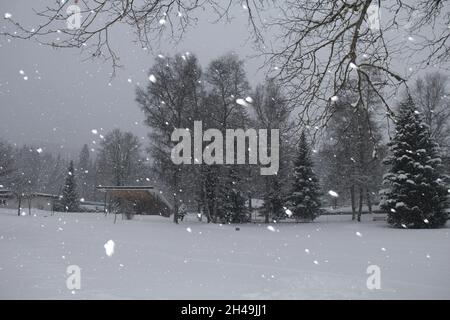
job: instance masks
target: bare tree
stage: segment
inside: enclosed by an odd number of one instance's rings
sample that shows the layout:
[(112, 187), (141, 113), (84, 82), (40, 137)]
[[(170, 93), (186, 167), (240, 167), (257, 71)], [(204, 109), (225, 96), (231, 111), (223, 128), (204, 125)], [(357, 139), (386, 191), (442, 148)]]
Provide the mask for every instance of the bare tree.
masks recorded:
[(18, 200), (18, 215), (21, 215), (22, 202), (24, 199), (28, 200), (28, 204), (29, 214), (31, 214), (31, 192), (38, 192), (40, 187), (41, 171), (42, 163), (40, 153), (36, 150), (38, 149), (25, 145), (20, 148), (17, 148), (14, 153), (14, 168), (9, 177), (10, 185)]
[[(244, 100), (250, 92), (250, 88), (244, 68), (244, 63), (235, 53), (228, 53), (212, 61), (208, 66), (205, 76), (209, 91), (206, 103), (209, 111), (209, 123), (211, 127), (220, 130), (225, 137), (226, 129), (239, 128), (246, 128), (249, 124), (248, 109), (251, 108), (249, 104), (243, 103)], [(245, 166), (225, 165), (213, 165), (206, 176), (212, 179), (207, 182), (209, 189), (208, 197), (214, 222), (218, 218), (227, 220), (226, 216), (233, 215), (232, 211), (241, 206), (244, 195), (243, 189), (244, 177)], [(223, 141), (223, 150), (226, 149), (225, 143), (227, 142)], [(241, 99), (241, 104), (237, 103)]]
[(430, 132), (433, 138), (438, 142), (440, 146), (447, 155), (449, 151), (448, 147), (450, 143), (450, 98), (448, 88), (448, 77), (440, 72), (428, 73), (422, 78), (417, 79), (413, 93), (413, 97), (416, 105), (424, 115), (424, 119), (430, 128)]
[(126, 184), (135, 183), (139, 180), (143, 162), (141, 155), (139, 139), (136, 136), (129, 132), (123, 132), (118, 129), (115, 129), (106, 135), (105, 136), (101, 143), (101, 148), (99, 151), (98, 168), (99, 174), (104, 184), (107, 183), (111, 183), (117, 186), (122, 186)]
[[(432, 63), (446, 63), (448, 56), (441, 54), (448, 47), (447, 38), (448, 14), (443, 1), (418, 1), (413, 4), (402, 0), (392, 1), (359, 0), (351, 1), (317, 0), (318, 1), (284, 1), (279, 5), (280, 15), (265, 24), (277, 34), (269, 49), (264, 50), (270, 63), (290, 93), (293, 100), (302, 104), (301, 120), (309, 124), (314, 121), (323, 124), (329, 120), (333, 111), (332, 105), (343, 93), (350, 80), (356, 77), (359, 96), (355, 98), (365, 107), (369, 107), (364, 100), (364, 86), (369, 85), (381, 100), (389, 116), (393, 114), (389, 99), (401, 85), (405, 85), (409, 75), (401, 72), (395, 66), (399, 61), (413, 63), (415, 67), (422, 67)], [(445, 39), (441, 39), (441, 47), (431, 54), (425, 51), (437, 45), (436, 41), (415, 35), (423, 33), (432, 25), (436, 34), (446, 35)], [(388, 85), (390, 90), (379, 91), (378, 82)], [(422, 60), (415, 59), (417, 55), (422, 55), (426, 58)], [(377, 71), (378, 77), (372, 77), (373, 70)]]
[[(290, 99), (301, 108), (300, 119), (308, 124), (315, 122), (323, 125), (330, 117), (332, 100), (339, 97), (353, 73), (358, 77), (358, 83), (367, 82), (379, 96), (389, 116), (393, 113), (388, 100), (401, 85), (405, 85), (409, 75), (399, 72), (395, 66), (398, 61), (407, 61), (419, 68), (437, 64), (447, 67), (450, 50), (448, 28), (450, 17), (447, 0), (408, 1), (404, 0), (291, 0), (283, 1), (261, 0), (228, 0), (224, 1), (208, 0), (100, 0), (96, 1), (80, 0), (79, 4), (82, 17), (79, 28), (60, 28), (75, 13), (68, 11), (69, 1), (55, 3), (35, 13), (43, 20), (39, 26), (29, 29), (12, 17), (8, 17), (9, 27), (0, 33), (5, 36), (23, 39), (36, 39), (39, 43), (58, 48), (79, 48), (93, 58), (98, 57), (111, 61), (114, 70), (119, 65), (119, 56), (115, 50), (111, 33), (116, 25), (125, 25), (135, 32), (135, 41), (145, 49), (153, 49), (164, 34), (175, 41), (180, 39), (188, 28), (196, 24), (199, 11), (209, 10), (217, 17), (216, 21), (229, 21), (236, 7), (247, 12), (251, 34), (262, 53), (267, 57), (266, 65), (271, 66), (291, 94)], [(384, 83), (389, 84), (392, 90), (379, 92), (376, 88), (374, 81), (367, 72), (367, 67), (378, 70)]]
[(264, 205), (263, 209), (265, 216), (265, 223), (269, 223), (271, 218), (282, 218), (285, 214), (283, 209), (284, 197), (288, 191), (285, 186), (290, 184), (286, 183), (288, 178), (290, 162), (293, 154), (292, 145), (295, 145), (291, 136), (293, 125), (289, 118), (291, 111), (285, 96), (280, 85), (273, 79), (269, 78), (263, 85), (260, 85), (255, 89), (253, 106), (256, 113), (256, 122), (258, 127), (267, 129), (269, 133), (273, 129), (278, 129), (280, 134), (279, 149), (279, 160), (280, 164), (279, 169), (276, 175), (260, 177), (259, 179), (263, 180), (264, 190)]
[(325, 186), (330, 189), (339, 191), (340, 196), (345, 200), (345, 193), (349, 194), (352, 211), (352, 219), (360, 221), (363, 207), (363, 202), (365, 198), (370, 213), (372, 213), (372, 196), (377, 190), (380, 184), (382, 151), (380, 145), (381, 137), (374, 119), (373, 109), (376, 105), (376, 101), (370, 99), (371, 92), (370, 88), (366, 87), (367, 92), (364, 97), (372, 108), (367, 109), (362, 107), (362, 103), (353, 103), (358, 95), (355, 86), (347, 88), (341, 99), (334, 105), (333, 116), (327, 127), (327, 134), (322, 146), (321, 155), (322, 166), (326, 169), (323, 174)]
[(149, 72), (149, 83), (146, 88), (137, 88), (136, 100), (146, 116), (146, 123), (152, 130), (149, 136), (151, 140), (150, 152), (153, 158), (153, 163), (152, 167), (160, 182), (165, 184), (173, 198), (174, 210), (174, 223), (178, 222), (177, 215), (182, 189), (182, 181), (186, 172), (183, 165), (175, 165), (171, 159), (171, 149), (177, 144), (171, 140), (172, 131), (176, 128), (193, 129), (194, 120), (201, 120), (203, 88), (201, 79), (202, 72), (195, 56), (191, 54), (177, 55), (173, 58), (160, 58)]
[(5, 141), (0, 140), (0, 178), (4, 177), (11, 173), (13, 170), (13, 160), (14, 162), (13, 153), (13, 148), (10, 144)]

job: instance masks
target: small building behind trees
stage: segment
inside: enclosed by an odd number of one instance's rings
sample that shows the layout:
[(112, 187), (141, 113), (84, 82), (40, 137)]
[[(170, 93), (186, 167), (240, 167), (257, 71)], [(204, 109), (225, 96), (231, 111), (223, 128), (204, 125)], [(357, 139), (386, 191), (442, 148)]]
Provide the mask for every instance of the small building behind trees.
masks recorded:
[(105, 193), (105, 211), (108, 212), (114, 211), (112, 206), (116, 205), (116, 210), (127, 215), (128, 218), (135, 214), (152, 215), (159, 215), (169, 217), (173, 210), (172, 204), (165, 198), (161, 191), (152, 186), (98, 186), (97, 189)]
[(6, 189), (0, 189), (0, 207), (12, 209), (36, 209), (49, 211), (53, 211), (55, 203), (59, 198), (57, 195), (42, 193), (35, 192), (23, 194), (21, 198), (14, 192), (10, 190)]

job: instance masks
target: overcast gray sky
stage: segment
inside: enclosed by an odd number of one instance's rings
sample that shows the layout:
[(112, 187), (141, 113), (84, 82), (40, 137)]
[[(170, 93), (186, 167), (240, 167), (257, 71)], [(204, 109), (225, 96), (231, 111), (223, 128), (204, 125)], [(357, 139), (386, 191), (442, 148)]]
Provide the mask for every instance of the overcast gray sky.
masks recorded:
[[(52, 150), (61, 149), (63, 154), (77, 152), (85, 142), (92, 148), (97, 148), (94, 142), (98, 137), (92, 134), (91, 129), (108, 131), (117, 127), (124, 130), (131, 131), (142, 137), (144, 144), (148, 144), (146, 134), (148, 130), (143, 124), (144, 117), (134, 100), (135, 86), (147, 82), (147, 72), (155, 57), (132, 43), (133, 35), (120, 31), (113, 37), (113, 44), (120, 54), (121, 63), (125, 67), (119, 71), (109, 87), (111, 67), (109, 63), (98, 60), (84, 62), (77, 50), (54, 49), (40, 45), (33, 41), (0, 39), (0, 137), (14, 143), (21, 144), (26, 143)], [(245, 59), (249, 80), (253, 86), (264, 78), (258, 70), (262, 61), (245, 58), (255, 53), (248, 41), (248, 31), (245, 11), (239, 12), (231, 24), (222, 23), (212, 24), (214, 17), (206, 14), (200, 17), (198, 25), (187, 33), (182, 42), (176, 45), (162, 43), (158, 53), (169, 55), (188, 51), (197, 55), (203, 67), (212, 59), (232, 50)], [(37, 22), (32, 9), (42, 9), (44, 1), (14, 0), (0, 1), (0, 28), (5, 26), (4, 14), (8, 12), (17, 20), (32, 28)]]
[[(179, 44), (175, 45), (162, 41), (159, 49), (152, 54), (132, 43), (134, 35), (125, 27), (116, 30), (112, 37), (112, 44), (119, 55), (124, 68), (119, 70), (109, 87), (111, 65), (100, 60), (84, 61), (78, 50), (53, 49), (49, 47), (38, 45), (35, 41), (13, 40), (0, 37), (0, 138), (19, 145), (25, 143), (53, 151), (60, 150), (65, 154), (70, 151), (74, 156), (86, 142), (95, 151), (98, 137), (90, 132), (94, 129), (105, 132), (115, 128), (133, 132), (141, 138), (144, 145), (148, 145), (147, 136), (148, 129), (143, 124), (144, 117), (134, 100), (136, 85), (147, 83), (147, 72), (158, 54), (171, 55), (188, 51), (197, 55), (202, 65), (206, 66), (211, 60), (227, 52), (234, 51), (244, 60), (249, 81), (253, 87), (264, 79), (264, 73), (258, 69), (263, 63), (262, 59), (249, 59), (256, 53), (248, 39), (247, 11), (237, 4), (232, 11), (234, 18), (231, 23), (213, 23), (216, 16), (207, 11), (199, 12), (197, 26), (190, 29)], [(32, 11), (44, 8), (44, 3), (54, 3), (54, 0), (39, 1), (19, 0), (1, 0), (0, 5), (0, 28), (4, 28), (6, 21), (3, 17), (5, 13), (11, 13), (15, 21), (19, 21), (30, 29), (36, 26), (39, 20)], [(393, 67), (405, 75), (410, 67), (409, 62), (401, 60), (393, 63)], [(424, 71), (413, 71), (414, 77)]]

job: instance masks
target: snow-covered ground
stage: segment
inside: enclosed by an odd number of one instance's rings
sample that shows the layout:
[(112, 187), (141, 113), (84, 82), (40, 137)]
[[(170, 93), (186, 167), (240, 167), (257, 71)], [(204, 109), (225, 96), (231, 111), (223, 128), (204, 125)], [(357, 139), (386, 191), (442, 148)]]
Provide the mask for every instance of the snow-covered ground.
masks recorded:
[[(350, 222), (348, 216), (322, 216), (315, 223), (267, 225), (249, 224), (235, 226), (200, 223), (193, 216), (176, 226), (169, 219), (160, 217), (138, 216), (132, 221), (119, 220), (113, 225), (113, 218), (91, 213), (57, 213), (52, 217), (49, 212), (34, 210), (33, 215), (17, 217), (14, 210), (0, 209), (0, 298), (75, 299), (106, 298), (169, 299), (173, 298), (184, 299), (314, 299), (318, 298), (357, 299), (406, 299), (413, 298), (436, 299), (450, 299), (450, 222), (445, 229), (431, 230), (401, 230), (389, 228), (384, 221), (370, 221), (367, 215), (362, 223)], [(66, 270), (69, 265), (78, 265), (81, 269), (81, 290), (69, 290), (66, 286)], [(381, 269), (381, 289), (369, 290), (366, 285), (368, 265), (378, 265)], [(115, 244), (113, 254), (108, 256), (103, 245), (111, 239)]]

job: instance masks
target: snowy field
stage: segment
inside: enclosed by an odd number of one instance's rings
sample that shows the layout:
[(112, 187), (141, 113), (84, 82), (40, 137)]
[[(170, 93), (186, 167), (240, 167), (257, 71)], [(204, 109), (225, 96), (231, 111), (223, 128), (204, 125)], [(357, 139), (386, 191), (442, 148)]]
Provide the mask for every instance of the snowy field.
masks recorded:
[[(297, 224), (262, 225), (254, 224), (239, 225), (240, 231), (235, 230), (235, 226), (200, 223), (193, 216), (176, 226), (169, 219), (160, 217), (138, 216), (132, 221), (119, 220), (113, 225), (113, 216), (105, 218), (102, 214), (82, 213), (57, 213), (52, 217), (49, 212), (34, 210), (32, 216), (17, 217), (14, 210), (0, 209), (0, 299), (255, 299), (450, 299), (450, 222), (445, 229), (431, 230), (401, 230), (389, 228), (384, 221), (370, 221), (366, 215), (360, 224), (349, 221), (349, 216), (323, 216), (313, 223)], [(77, 264), (81, 269), (81, 289), (73, 291), (66, 288), (66, 267)], [(368, 290), (366, 284), (367, 277), (366, 270), (369, 265), (378, 265), (381, 269), (381, 290)], [(112, 256), (106, 254), (104, 245), (110, 239), (116, 244)]]

